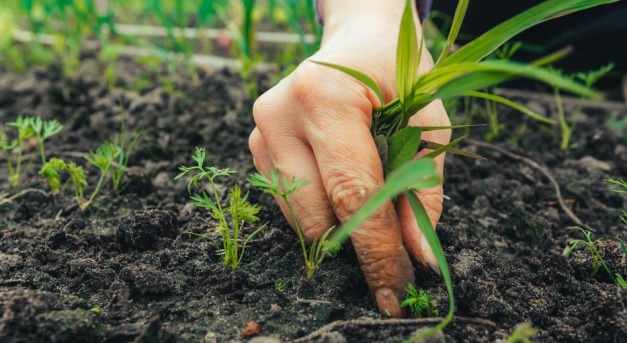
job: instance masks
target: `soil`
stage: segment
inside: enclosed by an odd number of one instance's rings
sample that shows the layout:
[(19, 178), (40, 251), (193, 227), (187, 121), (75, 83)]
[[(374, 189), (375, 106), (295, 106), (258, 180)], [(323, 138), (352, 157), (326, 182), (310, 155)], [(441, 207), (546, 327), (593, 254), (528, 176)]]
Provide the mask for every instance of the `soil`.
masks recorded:
[[(238, 272), (223, 269), (216, 246), (189, 233), (205, 234), (216, 225), (205, 210), (191, 206), (184, 181), (173, 181), (178, 165), (190, 163), (194, 146), (205, 146), (211, 164), (240, 172), (218, 187), (223, 190), (237, 183), (249, 191), (244, 178), (254, 170), (246, 139), (253, 126), (251, 107), (253, 102), (238, 74), (225, 70), (190, 77), (186, 72), (165, 75), (133, 61), (118, 61), (116, 87), (108, 88), (101, 77), (102, 69), (94, 59), (85, 55), (74, 79), (64, 78), (56, 67), (19, 74), (0, 68), (0, 122), (6, 123), (21, 114), (55, 118), (65, 126), (63, 132), (49, 140), (47, 157), (60, 157), (83, 165), (89, 172), (89, 192), (97, 180), (98, 173), (79, 156), (118, 133), (123, 119), (131, 130), (146, 129), (128, 169), (129, 186), (118, 196), (107, 186), (84, 213), (76, 207), (70, 191), (53, 197), (37, 172), (40, 165), (35, 148), (27, 150), (33, 161), (19, 188), (38, 189), (0, 206), (0, 342), (292, 342), (397, 342), (438, 320), (389, 320), (378, 314), (351, 247), (346, 245), (336, 258), (327, 258), (311, 283), (303, 280), (304, 270), (297, 240), (271, 198), (251, 189), (250, 200), (263, 206), (260, 224), (269, 223), (249, 245)], [(627, 342), (627, 291), (616, 286), (602, 270), (590, 277), (593, 262), (589, 254), (579, 248), (568, 258), (561, 253), (573, 238), (582, 238), (579, 232), (566, 229), (574, 224), (558, 206), (554, 188), (541, 173), (529, 165), (492, 150), (466, 143), (464, 148), (488, 157), (483, 161), (450, 155), (446, 161), (445, 210), (437, 231), (449, 260), (458, 308), (454, 322), (431, 341), (442, 342), (504, 342), (517, 324), (528, 322), (538, 330), (534, 342)], [(561, 152), (556, 131), (502, 108), (506, 128), (493, 144), (546, 165), (558, 182), (568, 207), (594, 232), (594, 238), (607, 238), (597, 246), (612, 271), (627, 274), (627, 259), (613, 238), (626, 232), (617, 215), (627, 206), (624, 195), (610, 191), (615, 187), (602, 180), (607, 177), (627, 179), (627, 149), (622, 141), (626, 128), (611, 129), (605, 123), (610, 114), (600, 109), (585, 109), (573, 139), (573, 149)], [(417, 286), (433, 296), (442, 315), (447, 312), (448, 300), (440, 277), (417, 269)], [(517, 99), (533, 109), (554, 116), (553, 104)], [(0, 163), (0, 190), (11, 194), (4, 158)], [(256, 77), (261, 92), (272, 84), (268, 76)], [(487, 129), (479, 127), (470, 134), (481, 141)], [(624, 119), (627, 109), (614, 116)], [(257, 227), (246, 227), (245, 234)]]

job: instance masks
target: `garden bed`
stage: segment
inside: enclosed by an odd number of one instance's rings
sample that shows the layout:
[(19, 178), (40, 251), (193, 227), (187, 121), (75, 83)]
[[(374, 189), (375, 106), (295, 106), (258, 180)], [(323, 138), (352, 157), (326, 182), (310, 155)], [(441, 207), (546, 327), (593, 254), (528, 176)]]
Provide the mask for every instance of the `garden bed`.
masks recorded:
[[(318, 342), (396, 342), (416, 331), (433, 324), (435, 320), (391, 320), (380, 317), (350, 245), (345, 247), (336, 258), (327, 259), (311, 283), (304, 280), (304, 267), (297, 240), (270, 196), (251, 190), (250, 199), (262, 206), (260, 225), (269, 224), (250, 244), (238, 272), (223, 269), (218, 253), (211, 242), (188, 233), (204, 234), (215, 224), (206, 211), (190, 205), (185, 182), (174, 182), (179, 164), (188, 164), (195, 146), (205, 146), (210, 163), (239, 171), (227, 186), (237, 183), (250, 190), (244, 180), (254, 169), (246, 140), (254, 125), (251, 114), (252, 101), (238, 75), (226, 70), (199, 74), (198, 84), (183, 72), (161, 77), (131, 61), (117, 62), (117, 88), (109, 89), (101, 81), (97, 60), (85, 56), (74, 80), (64, 79), (58, 70), (32, 70), (23, 75), (0, 70), (0, 122), (12, 121), (20, 114), (56, 118), (65, 128), (48, 143), (48, 156), (83, 162), (79, 156), (118, 133), (123, 117), (129, 129), (145, 128), (145, 133), (130, 163), (131, 184), (121, 196), (106, 188), (89, 209), (81, 213), (70, 194), (55, 197), (35, 190), (0, 207), (0, 342), (223, 342), (252, 339), (241, 335), (251, 320), (260, 325), (261, 335), (281, 341)], [(575, 223), (560, 208), (553, 184), (532, 165), (483, 144), (464, 143), (464, 148), (488, 157), (485, 162), (452, 155), (447, 156), (444, 213), (438, 229), (451, 269), (459, 315), (445, 331), (440, 341), (492, 342), (506, 339), (518, 323), (529, 322), (538, 330), (537, 342), (626, 342), (627, 332), (626, 294), (601, 271), (591, 278), (592, 260), (582, 249), (567, 258), (561, 252), (580, 233), (565, 229)], [(595, 238), (609, 238), (598, 246), (611, 270), (625, 274), (627, 263), (618, 243), (610, 240), (625, 229), (617, 216), (627, 203), (603, 178), (627, 179), (627, 150), (624, 144), (625, 128), (611, 129), (606, 123), (611, 114), (601, 109), (587, 108), (574, 136), (573, 149), (563, 153), (559, 148), (559, 133), (501, 108), (507, 129), (493, 145), (545, 165), (560, 186), (565, 203), (593, 232)], [(417, 286), (435, 297), (440, 313), (446, 313), (447, 297), (440, 277), (417, 270)], [(21, 187), (47, 191), (36, 157)], [(553, 104), (521, 98), (516, 99), (542, 113), (554, 113)], [(4, 160), (0, 161), (0, 193), (11, 192)], [(269, 87), (268, 76), (258, 77), (261, 91)], [(479, 127), (471, 133), (479, 141), (486, 131)], [(138, 80), (149, 77), (150, 83), (138, 89)], [(98, 172), (90, 169), (90, 184), (94, 185)], [(158, 86), (166, 77), (173, 89)], [(617, 118), (625, 118), (627, 110), (617, 111)], [(37, 156), (34, 148), (27, 153)]]

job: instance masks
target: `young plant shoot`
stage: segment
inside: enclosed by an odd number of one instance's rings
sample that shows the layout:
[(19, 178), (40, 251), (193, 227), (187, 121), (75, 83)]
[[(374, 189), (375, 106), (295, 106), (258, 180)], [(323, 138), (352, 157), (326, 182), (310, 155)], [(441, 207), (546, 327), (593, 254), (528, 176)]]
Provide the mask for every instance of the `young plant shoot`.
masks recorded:
[(143, 134), (143, 130), (139, 130), (131, 135), (130, 140), (127, 136), (124, 123), (122, 123), (121, 131), (119, 135), (116, 135), (111, 143), (116, 152), (117, 158), (116, 163), (111, 168), (110, 175), (114, 192), (118, 194), (122, 192), (126, 186), (123, 181), (124, 181), (125, 172), (129, 162), (130, 157), (137, 146)]
[[(192, 176), (188, 184), (188, 191), (195, 206), (209, 209), (213, 218), (218, 221), (216, 231), (221, 236), (223, 248), (223, 264), (225, 268), (230, 266), (233, 272), (237, 270), (244, 254), (245, 248), (248, 242), (264, 228), (264, 225), (253, 232), (240, 244), (240, 235), (244, 225), (256, 222), (260, 219), (256, 216), (260, 209), (257, 205), (248, 202), (248, 193), (243, 194), (239, 186), (230, 187), (228, 194), (229, 206), (223, 206), (222, 196), (218, 191), (215, 180), (221, 177), (226, 177), (236, 172), (230, 169), (221, 169), (204, 166), (206, 154), (204, 149), (197, 147), (192, 158), (197, 165), (179, 167), (180, 173), (174, 179), (179, 179), (188, 174)], [(199, 188), (199, 182), (204, 179), (208, 181), (211, 192), (211, 196), (203, 190), (200, 194), (193, 194), (192, 187)]]
[(281, 179), (279, 169), (269, 171), (270, 179), (259, 173), (254, 173), (248, 178), (248, 182), (253, 186), (262, 190), (263, 192), (281, 197), (287, 205), (289, 212), (294, 224), (294, 228), (299, 239), (306, 267), (306, 276), (307, 280), (312, 280), (316, 271), (327, 255), (336, 255), (340, 248), (339, 242), (329, 240), (329, 235), (334, 227), (329, 228), (319, 239), (315, 239), (308, 248), (305, 241), (303, 232), (293, 207), (290, 200), (290, 196), (295, 192), (311, 183), (308, 179), (296, 179), (293, 175), (291, 179)]
[[(508, 60), (491, 60), (485, 59), (519, 33), (539, 23), (566, 14), (617, 0), (549, 0), (534, 7), (495, 27), (451, 54), (452, 46), (456, 39), (468, 6), (469, 0), (459, 0), (447, 40), (433, 68), (424, 74), (417, 75), (425, 40), (417, 38), (411, 2), (407, 0), (400, 25), (396, 56), (396, 82), (397, 98), (386, 103), (376, 81), (363, 73), (343, 66), (322, 61), (312, 61), (318, 64), (333, 68), (354, 77), (373, 91), (382, 106), (373, 110), (371, 132), (379, 150), (385, 170), (386, 182), (331, 239), (336, 242), (342, 242), (382, 205), (402, 194), (408, 199), (420, 227), (436, 258), (449, 295), (449, 310), (444, 320), (433, 328), (407, 340), (411, 342), (426, 337), (443, 328), (452, 320), (455, 306), (451, 279), (442, 247), (424, 208), (415, 191), (436, 185), (441, 182), (431, 159), (445, 151), (465, 153), (452, 148), (461, 138), (443, 146), (421, 140), (421, 133), (428, 130), (451, 129), (457, 127), (440, 127), (430, 128), (408, 127), (409, 118), (436, 99), (444, 100), (460, 96), (478, 97), (510, 106), (537, 120), (550, 123), (554, 121), (499, 96), (478, 91), (489, 88), (517, 76), (523, 76), (542, 81), (573, 93), (592, 98), (600, 98), (600, 94), (588, 86), (541, 67), (552, 62), (557, 54), (541, 59), (534, 64), (525, 64)], [(412, 160), (418, 151), (425, 148), (435, 150), (419, 160)]]
[(430, 295), (426, 294), (422, 289), (418, 290), (410, 283), (407, 288), (407, 294), (405, 300), (401, 303), (401, 307), (409, 307), (410, 310), (414, 317), (418, 318), (429, 317), (435, 317), (439, 315), (435, 302)]

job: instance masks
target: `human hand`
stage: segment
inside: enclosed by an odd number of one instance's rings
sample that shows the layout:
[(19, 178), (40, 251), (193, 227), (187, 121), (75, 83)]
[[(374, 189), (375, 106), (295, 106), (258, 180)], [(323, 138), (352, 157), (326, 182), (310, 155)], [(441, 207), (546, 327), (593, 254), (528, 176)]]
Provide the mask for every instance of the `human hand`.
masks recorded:
[[(383, 168), (370, 132), (372, 110), (381, 105), (373, 92), (353, 78), (336, 70), (305, 61), (291, 74), (257, 100), (253, 110), (256, 127), (251, 134), (249, 142), (256, 169), (267, 175), (270, 170), (278, 168), (284, 175), (311, 180), (312, 184), (295, 193), (291, 199), (304, 234), (309, 241), (321, 236), (327, 229), (338, 222), (345, 222), (383, 183)], [(381, 89), (386, 102), (395, 98), (395, 55), (398, 32), (404, 1), (396, 0), (390, 2), (350, 0), (324, 3), (325, 24), (322, 48), (310, 59), (338, 64), (360, 71), (373, 78)], [(367, 282), (381, 310), (397, 317), (403, 314), (398, 301), (403, 299), (407, 284), (415, 279), (409, 256), (422, 264), (437, 270), (437, 262), (422, 235), (407, 201), (401, 197), (395, 207), (390, 201), (350, 236)], [(441, 102), (433, 102), (410, 120), (410, 126), (446, 126), (451, 125)], [(442, 211), (442, 186), (418, 193), (435, 227)], [(450, 140), (450, 131), (425, 131), (423, 139), (445, 144)], [(420, 66), (421, 73), (429, 69), (433, 62), (425, 50)], [(280, 198), (275, 197), (285, 216), (291, 221), (286, 204)], [(439, 173), (443, 172), (444, 154), (435, 159)]]

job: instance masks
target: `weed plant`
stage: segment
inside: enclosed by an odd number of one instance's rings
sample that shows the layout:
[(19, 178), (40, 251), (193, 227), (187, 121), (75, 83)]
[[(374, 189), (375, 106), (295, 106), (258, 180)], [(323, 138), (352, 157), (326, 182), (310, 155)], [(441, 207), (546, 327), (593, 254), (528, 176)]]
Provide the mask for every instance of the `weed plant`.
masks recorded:
[[(196, 148), (195, 153), (192, 158), (196, 165), (179, 167), (180, 172), (174, 179), (179, 179), (186, 175), (190, 174), (191, 178), (188, 184), (188, 191), (195, 206), (202, 208), (209, 209), (213, 218), (219, 222), (216, 229), (222, 240), (223, 266), (226, 268), (230, 266), (233, 272), (237, 270), (243, 257), (246, 246), (250, 240), (264, 228), (264, 225), (254, 231), (241, 243), (240, 235), (244, 225), (256, 222), (260, 219), (256, 216), (260, 209), (257, 205), (248, 202), (248, 193), (243, 194), (239, 186), (231, 187), (228, 192), (228, 206), (223, 205), (222, 197), (215, 183), (216, 179), (230, 176), (236, 172), (232, 170), (205, 166), (206, 152), (201, 148)], [(193, 194), (191, 186), (198, 189), (199, 181), (207, 180), (211, 192), (211, 196), (204, 190), (197, 194)]]
[(294, 229), (298, 236), (304, 259), (306, 268), (306, 276), (307, 280), (312, 280), (317, 270), (324, 260), (326, 256), (333, 256), (340, 250), (340, 242), (329, 240), (329, 234), (333, 231), (334, 227), (329, 228), (319, 239), (315, 239), (308, 248), (305, 241), (303, 232), (293, 207), (291, 203), (290, 198), (296, 191), (312, 183), (305, 179), (296, 179), (293, 175), (291, 179), (281, 179), (279, 169), (269, 171), (269, 178), (259, 173), (254, 173), (248, 178), (248, 182), (253, 186), (258, 188), (265, 193), (281, 197), (286, 204), (293, 222)]
[[(321, 61), (313, 62), (339, 70), (359, 80), (377, 96), (381, 106), (373, 110), (371, 132), (378, 146), (385, 170), (386, 182), (334, 236), (333, 241), (342, 242), (385, 202), (395, 199), (401, 193), (408, 199), (420, 227), (436, 258), (449, 295), (449, 310), (444, 320), (433, 328), (407, 340), (412, 342), (430, 335), (446, 326), (452, 320), (455, 307), (452, 284), (445, 256), (438, 238), (423, 206), (414, 191), (441, 183), (431, 159), (451, 148), (460, 138), (444, 146), (438, 146), (421, 140), (421, 133), (428, 130), (449, 129), (456, 127), (423, 128), (407, 126), (410, 117), (436, 99), (444, 100), (460, 96), (488, 99), (514, 108), (533, 118), (550, 123), (555, 122), (505, 98), (479, 91), (496, 85), (517, 76), (523, 76), (538, 80), (570, 92), (593, 98), (600, 98), (600, 94), (587, 86), (542, 67), (553, 62), (560, 54), (551, 54), (529, 65), (509, 60), (491, 60), (486, 58), (520, 32), (539, 23), (559, 16), (599, 5), (615, 2), (615, 0), (548, 0), (504, 22), (453, 52), (451, 50), (461, 27), (468, 6), (469, 0), (459, 0), (446, 42), (432, 69), (421, 75), (417, 74), (425, 39), (417, 38), (411, 4), (408, 0), (401, 20), (396, 56), (396, 76), (398, 97), (386, 103), (376, 82), (368, 76), (358, 71), (338, 65)], [(419, 148), (436, 149), (421, 159), (412, 160)]]
[[(61, 131), (63, 127), (57, 120), (44, 120), (40, 117), (34, 116), (19, 116), (16, 120), (7, 124), (9, 127), (13, 127), (17, 131), (15, 139), (10, 140), (4, 130), (0, 128), (0, 147), (3, 151), (6, 159), (9, 178), (14, 189), (19, 187), (21, 176), (30, 165), (31, 159), (26, 168), (22, 168), (23, 156), (26, 144), (32, 138), (36, 139), (42, 162), (42, 164), (46, 164), (45, 149), (45, 141)], [(17, 155), (13, 161), (12, 154), (13, 149), (17, 149)]]
[[(604, 239), (601, 238), (592, 240), (590, 231), (584, 229), (579, 227), (570, 227), (571, 230), (579, 230), (584, 236), (586, 240), (577, 239), (573, 240), (567, 248), (563, 251), (564, 256), (570, 256), (575, 249), (581, 244), (589, 253), (593, 260), (592, 270), (589, 276), (594, 277), (598, 272), (601, 267), (604, 269), (608, 276), (622, 288), (627, 290), (627, 284), (621, 274), (612, 272), (607, 263), (603, 258), (596, 245)], [(618, 236), (616, 240), (620, 243), (624, 253), (627, 254), (627, 250), (623, 241)]]
[(426, 294), (422, 289), (417, 290), (410, 282), (407, 287), (407, 293), (405, 299), (401, 304), (401, 307), (409, 307), (410, 310), (413, 316), (417, 318), (430, 317), (435, 317), (439, 315), (435, 302), (430, 295)]
[[(580, 100), (572, 116), (571, 123), (567, 121), (561, 98), (559, 87), (554, 86), (554, 92), (561, 135), (561, 144), (560, 146), (562, 150), (566, 150), (569, 148), (571, 139), (580, 117), (582, 109), (582, 100), (586, 97), (584, 96), (580, 97)], [(614, 68), (614, 65), (611, 63), (601, 67), (597, 70), (593, 70), (588, 72), (582, 72), (576, 74), (570, 77), (584, 83), (587, 87), (591, 87)]]

